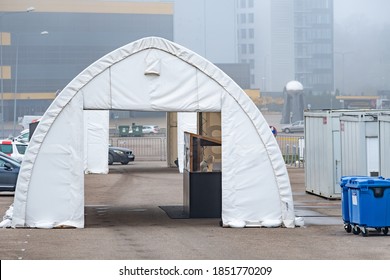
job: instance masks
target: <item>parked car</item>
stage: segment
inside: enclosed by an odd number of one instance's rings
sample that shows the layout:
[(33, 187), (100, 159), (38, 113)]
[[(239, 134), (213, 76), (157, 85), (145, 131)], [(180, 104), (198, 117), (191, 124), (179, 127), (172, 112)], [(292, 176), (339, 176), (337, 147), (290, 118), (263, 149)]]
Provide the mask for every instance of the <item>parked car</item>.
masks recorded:
[(5, 140), (0, 140), (0, 151), (15, 159), (19, 161), (22, 161), (25, 153), (28, 146), (28, 144), (26, 143), (15, 141), (8, 139), (3, 139)]
[(282, 127), (282, 131), (286, 133), (300, 132), (304, 132), (304, 122), (305, 121), (301, 120), (288, 125)]
[(1, 152), (0, 153), (0, 191), (15, 191), (15, 189), (19, 172), (20, 168), (20, 162), (12, 158)]
[(29, 141), (29, 129), (24, 129), (26, 130), (21, 131), (21, 133), (12, 140), (14, 140), (19, 142), (23, 142), (28, 143)]
[(143, 125), (142, 132), (144, 134), (156, 134), (160, 132), (160, 130), (158, 126), (156, 125)]
[(126, 148), (118, 147), (109, 147), (108, 162), (109, 165), (111, 165), (116, 162), (118, 162), (124, 165), (125, 165), (135, 160), (135, 156), (132, 151), (132, 150)]

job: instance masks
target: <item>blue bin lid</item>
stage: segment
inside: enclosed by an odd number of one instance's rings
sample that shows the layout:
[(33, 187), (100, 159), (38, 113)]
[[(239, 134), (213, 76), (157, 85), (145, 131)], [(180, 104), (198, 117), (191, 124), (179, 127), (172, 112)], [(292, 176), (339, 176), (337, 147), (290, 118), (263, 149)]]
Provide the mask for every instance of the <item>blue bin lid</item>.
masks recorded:
[(384, 179), (381, 177), (375, 177), (365, 176), (361, 176), (355, 175), (357, 176), (342, 176), (340, 180), (340, 186), (343, 187), (347, 184), (355, 180), (360, 179), (379, 179), (377, 178)]
[(349, 181), (346, 185), (346, 187), (351, 188), (361, 189), (374, 188), (390, 188), (390, 180), (378, 178), (374, 178), (370, 177), (372, 178), (360, 178), (352, 180)]

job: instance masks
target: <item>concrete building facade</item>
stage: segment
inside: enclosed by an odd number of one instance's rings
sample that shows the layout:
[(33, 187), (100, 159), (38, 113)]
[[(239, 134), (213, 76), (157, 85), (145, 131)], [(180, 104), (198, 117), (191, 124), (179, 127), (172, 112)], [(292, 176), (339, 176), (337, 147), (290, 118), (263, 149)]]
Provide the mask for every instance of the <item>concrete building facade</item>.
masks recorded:
[(295, 0), (294, 12), (295, 52), (295, 79), (299, 81), (303, 84), (305, 89), (314, 93), (332, 92), (334, 89), (334, 65), (333, 12), (333, 0)]
[(299, 80), (306, 89), (315, 93), (333, 91), (334, 86), (333, 47), (333, 0), (315, 0), (311, 1), (303, 0), (268, 0), (264, 1), (244, 0), (236, 0), (237, 14), (238, 58), (240, 62), (249, 63), (251, 68), (251, 86), (267, 92), (274, 91), (282, 91), (284, 86), (291, 80)]

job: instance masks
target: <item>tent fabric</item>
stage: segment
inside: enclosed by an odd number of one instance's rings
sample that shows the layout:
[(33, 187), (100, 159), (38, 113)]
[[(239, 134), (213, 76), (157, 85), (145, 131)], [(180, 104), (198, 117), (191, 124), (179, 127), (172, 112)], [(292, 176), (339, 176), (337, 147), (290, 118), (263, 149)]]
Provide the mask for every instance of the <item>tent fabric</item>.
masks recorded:
[(85, 153), (84, 158), (85, 162), (84, 173), (87, 174), (108, 174), (109, 169), (108, 166), (108, 160), (109, 134), (109, 110), (84, 110), (84, 149)]
[(85, 137), (84, 110), (108, 110), (112, 109), (179, 112), (221, 112), (222, 120), (222, 221), (225, 226), (242, 227), (255, 225), (269, 227), (283, 226), (290, 228), (295, 226), (294, 207), (288, 173), (278, 145), (267, 123), (261, 113), (239, 86), (221, 70), (205, 59), (193, 52), (177, 44), (161, 38), (148, 37), (126, 45), (108, 54), (91, 65), (76, 77), (64, 88), (45, 113), (32, 138), (23, 162), (15, 194), (12, 227), (42, 227), (49, 228), (63, 226), (84, 227), (84, 196), (83, 198), (85, 159), (85, 145), (83, 141)]

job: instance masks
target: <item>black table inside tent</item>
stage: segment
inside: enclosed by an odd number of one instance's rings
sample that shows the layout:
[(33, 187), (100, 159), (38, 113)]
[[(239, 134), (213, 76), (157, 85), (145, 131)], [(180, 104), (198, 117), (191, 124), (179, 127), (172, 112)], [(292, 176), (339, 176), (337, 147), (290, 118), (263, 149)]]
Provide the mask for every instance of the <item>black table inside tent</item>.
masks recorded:
[[(205, 157), (205, 153), (205, 149), (211, 147), (221, 147), (221, 140), (185, 132), (185, 153), (183, 177), (183, 212), (190, 218), (221, 218), (222, 200), (222, 175), (220, 162), (215, 162), (209, 163), (208, 170), (203, 172), (201, 169), (201, 163)], [(208, 153), (208, 158), (216, 156), (220, 158), (220, 156), (214, 152), (210, 154), (210, 148), (206, 153)]]

